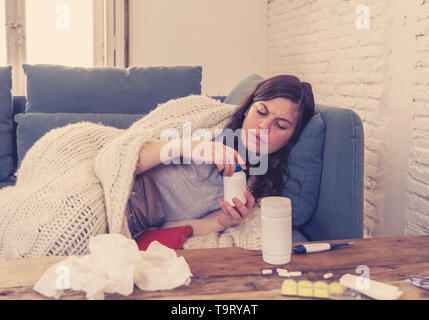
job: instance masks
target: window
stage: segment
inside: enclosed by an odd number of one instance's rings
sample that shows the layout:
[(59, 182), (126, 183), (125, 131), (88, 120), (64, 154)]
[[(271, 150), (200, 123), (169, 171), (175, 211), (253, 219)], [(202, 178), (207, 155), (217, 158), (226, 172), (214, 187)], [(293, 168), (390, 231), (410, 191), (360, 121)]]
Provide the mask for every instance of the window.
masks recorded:
[(127, 67), (128, 55), (128, 0), (0, 0), (0, 14), (4, 21), (0, 20), (0, 64), (13, 65), (13, 85), (12, 90), (14, 95), (25, 95), (25, 76), (21, 67), (22, 63), (35, 64), (53, 64), (88, 67), (99, 66)]
[(93, 57), (94, 46), (93, 35), (93, 2), (86, 0), (26, 0), (26, 49), (27, 53), (26, 62), (30, 64), (42, 63), (75, 66), (90, 67), (94, 66)]
[(5, 0), (0, 0), (0, 66), (4, 66), (7, 65), (6, 48), (6, 34), (5, 29), (6, 31), (5, 24)]

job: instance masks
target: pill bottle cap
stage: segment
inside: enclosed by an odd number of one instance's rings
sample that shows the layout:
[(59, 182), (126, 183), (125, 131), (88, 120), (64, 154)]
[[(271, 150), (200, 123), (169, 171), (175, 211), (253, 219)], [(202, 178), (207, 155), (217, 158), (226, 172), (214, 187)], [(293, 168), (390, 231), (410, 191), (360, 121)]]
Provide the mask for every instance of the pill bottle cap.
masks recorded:
[(289, 198), (277, 196), (270, 197), (266, 197), (262, 198), (261, 203), (261, 209), (262, 215), (272, 217), (278, 217), (278, 218), (286, 216), (290, 216), (292, 212), (291, 204), (291, 200)]

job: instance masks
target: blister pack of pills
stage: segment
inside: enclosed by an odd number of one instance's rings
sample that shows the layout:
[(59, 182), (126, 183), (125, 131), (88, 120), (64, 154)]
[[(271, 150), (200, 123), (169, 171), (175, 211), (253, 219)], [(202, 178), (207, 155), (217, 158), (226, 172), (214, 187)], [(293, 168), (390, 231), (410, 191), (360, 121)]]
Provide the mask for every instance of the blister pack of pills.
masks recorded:
[(418, 276), (412, 276), (409, 280), (411, 284), (417, 287), (427, 290), (429, 290), (429, 276), (425, 275), (420, 275)]
[(329, 283), (325, 281), (315, 281), (303, 280), (297, 281), (292, 279), (288, 279), (283, 281), (281, 288), (281, 294), (284, 296), (290, 296), (308, 298), (340, 300), (366, 300), (370, 299), (370, 298), (358, 292), (346, 287), (342, 286), (339, 282), (333, 282)]

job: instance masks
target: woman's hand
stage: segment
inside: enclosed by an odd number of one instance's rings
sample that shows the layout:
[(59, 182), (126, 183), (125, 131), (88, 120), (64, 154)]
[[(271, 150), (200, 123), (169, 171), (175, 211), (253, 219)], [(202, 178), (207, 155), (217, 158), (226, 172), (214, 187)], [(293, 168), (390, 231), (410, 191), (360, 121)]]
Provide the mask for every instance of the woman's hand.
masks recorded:
[(222, 209), (222, 213), (218, 216), (217, 220), (220, 225), (225, 228), (241, 223), (247, 217), (255, 202), (255, 200), (251, 193), (245, 189), (244, 194), (247, 200), (245, 205), (237, 198), (233, 198), (233, 200), (235, 207), (230, 204), (222, 199), (218, 199), (219, 204), (220, 204)]
[(190, 150), (186, 153), (186, 148), (182, 147), (182, 156), (186, 158), (191, 158), (193, 162), (198, 164), (205, 163), (212, 163), (216, 165), (219, 173), (223, 171), (223, 176), (232, 176), (236, 169), (237, 162), (244, 171), (246, 169), (245, 162), (236, 150), (217, 141), (204, 141), (187, 141), (190, 146)]
[(233, 200), (236, 207), (232, 207), (229, 203), (225, 202), (221, 199), (217, 199), (221, 205), (222, 209), (214, 211), (199, 219), (195, 219), (172, 221), (167, 221), (161, 228), (166, 228), (189, 225), (193, 228), (192, 236), (203, 236), (214, 232), (218, 232), (222, 231), (226, 228), (237, 224), (244, 220), (247, 216), (254, 204), (255, 200), (251, 193), (245, 189), (244, 194), (247, 200), (245, 206), (239, 199), (235, 198)]

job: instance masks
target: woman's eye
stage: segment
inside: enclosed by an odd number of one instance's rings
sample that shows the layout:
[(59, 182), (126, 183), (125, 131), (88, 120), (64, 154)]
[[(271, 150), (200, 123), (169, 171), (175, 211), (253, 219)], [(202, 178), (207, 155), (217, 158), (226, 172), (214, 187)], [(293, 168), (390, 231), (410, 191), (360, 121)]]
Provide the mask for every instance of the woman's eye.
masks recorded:
[(282, 130), (286, 130), (288, 128), (286, 125), (286, 127), (278, 123), (277, 126), (278, 128)]
[(266, 115), (266, 112), (262, 106), (260, 106), (257, 108), (257, 112), (261, 115)]

